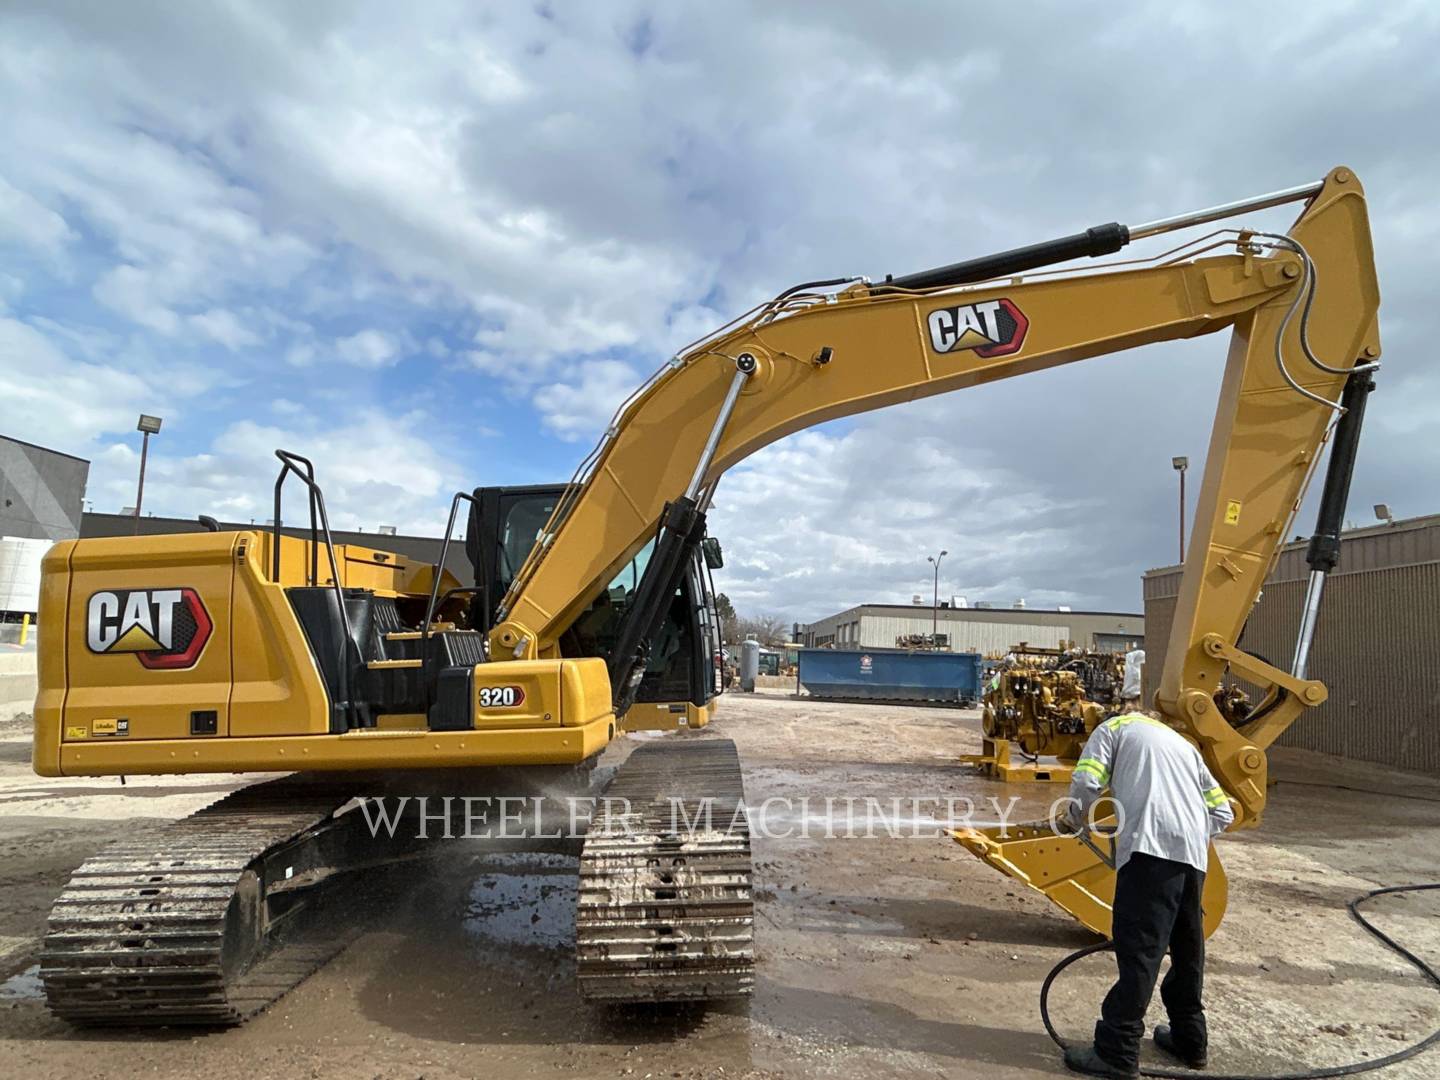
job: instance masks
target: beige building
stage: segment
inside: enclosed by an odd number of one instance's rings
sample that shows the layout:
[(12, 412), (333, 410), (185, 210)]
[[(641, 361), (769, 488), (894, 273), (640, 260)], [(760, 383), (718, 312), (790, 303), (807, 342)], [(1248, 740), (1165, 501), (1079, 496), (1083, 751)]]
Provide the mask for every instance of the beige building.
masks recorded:
[[(1328, 685), (1330, 696), (1324, 705), (1305, 711), (1279, 743), (1411, 769), (1433, 771), (1440, 769), (1440, 514), (1345, 532), (1338, 568), (1327, 581), (1308, 672)], [(1304, 541), (1286, 544), (1241, 637), (1240, 646), (1280, 667), (1290, 668), (1308, 572)], [(1179, 566), (1148, 571), (1143, 577), (1146, 630), (1146, 698), (1151, 697), (1163, 666), (1181, 575)]]
[(811, 647), (829, 646), (839, 649), (895, 648), (899, 639), (914, 635), (929, 636), (934, 625), (943, 646), (959, 652), (1000, 653), (1021, 642), (1043, 647), (1055, 647), (1064, 642), (1074, 642), (1084, 647), (1121, 651), (1145, 638), (1145, 620), (1141, 614), (1009, 607), (1004, 608), (943, 606), (936, 613), (929, 604), (863, 604), (801, 627), (799, 642)]

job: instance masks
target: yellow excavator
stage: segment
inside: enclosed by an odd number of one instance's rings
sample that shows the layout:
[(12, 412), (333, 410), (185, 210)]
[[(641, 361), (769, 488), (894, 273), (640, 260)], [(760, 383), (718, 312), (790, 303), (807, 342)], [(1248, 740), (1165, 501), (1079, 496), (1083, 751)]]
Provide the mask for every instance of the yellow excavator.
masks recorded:
[[(281, 452), (274, 530), (61, 542), (44, 560), (34, 767), (43, 776), (240, 772), (293, 774), (246, 788), (191, 817), (115, 845), (82, 866), (53, 909), (40, 970), (51, 1008), (78, 1023), (233, 1023), (284, 992), (325, 956), (285, 943), (285, 928), (325, 881), (378, 855), (355, 835), (354, 798), (397, 791), (490, 791), (502, 766), (579, 777), (609, 743), (630, 727), (696, 727), (709, 718), (714, 692), (692, 683), (708, 666), (694, 629), (718, 551), (705, 534), (705, 515), (724, 470), (784, 435), (827, 420), (1162, 341), (1232, 330), (1195, 530), (1156, 704), (1196, 744), (1250, 826), (1265, 808), (1266, 746), (1327, 691), (1305, 673), (1325, 572), (1333, 567), (1355, 441), (1379, 351), (1376, 284), (1363, 189), (1351, 171), (1337, 167), (1322, 181), (1143, 225), (1105, 224), (1075, 235), (906, 276), (815, 281), (790, 288), (683, 351), (629, 399), (535, 533), (518, 525), (511, 551), (529, 551), (500, 581), (488, 561), (504, 530), (475, 495), (456, 495), (445, 541), (466, 498), (477, 583), (452, 583), (440, 568), (330, 542), (323, 497), (309, 461)], [(748, 993), (753, 964), (749, 837), (734, 744), (706, 736), (657, 739), (633, 753), (607, 789), (625, 808), (591, 823), (581, 850), (576, 966), (583, 995), (598, 1001), (708, 999)], [(1289, 671), (1247, 654), (1236, 642), (1292, 515), (1329, 437), (1335, 436), (1300, 643)], [(963, 831), (956, 837), (995, 867), (1040, 889), (1089, 925), (1105, 931), (1113, 879), (1100, 841), (1032, 828)], [(1152, 258), (1056, 269), (1060, 263), (1115, 254), (1132, 241), (1290, 202), (1305, 204), (1288, 234), (1223, 228)], [(1242, 724), (1218, 712), (1214, 696), (1228, 672), (1268, 690)], [(309, 535), (281, 534), (281, 488), (293, 476), (309, 494)], [(693, 663), (688, 692), (644, 687), (682, 638)], [(1225, 884), (1216, 864), (1206, 914), (1218, 922)], [(711, 806), (702, 826), (689, 809)]]

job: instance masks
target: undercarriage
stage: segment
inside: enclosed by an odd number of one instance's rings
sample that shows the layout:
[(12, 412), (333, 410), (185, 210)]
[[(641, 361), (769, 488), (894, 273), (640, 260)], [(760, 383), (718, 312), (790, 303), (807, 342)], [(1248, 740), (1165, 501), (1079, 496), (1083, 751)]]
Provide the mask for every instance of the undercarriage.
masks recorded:
[(342, 950), (368, 924), (363, 903), (352, 903), (361, 872), (395, 867), (435, 852), (440, 838), (463, 838), (519, 850), (564, 850), (580, 857), (576, 952), (581, 995), (607, 1003), (711, 1000), (749, 994), (754, 960), (750, 847), (738, 758), (729, 740), (698, 738), (641, 746), (600, 793), (589, 829), (571, 835), (559, 826), (574, 812), (556, 807), (511, 836), (491, 811), (496, 784), (517, 805), (538, 809), (558, 796), (588, 799), (590, 770), (556, 769), (456, 777), (464, 787), (456, 796), (431, 781), (423, 795), (397, 795), (399, 778), (293, 776), (249, 786), (188, 817), (152, 828), (107, 847), (79, 867), (52, 909), (39, 967), (47, 1002), (56, 1015), (80, 1026), (232, 1025), (267, 1007)]

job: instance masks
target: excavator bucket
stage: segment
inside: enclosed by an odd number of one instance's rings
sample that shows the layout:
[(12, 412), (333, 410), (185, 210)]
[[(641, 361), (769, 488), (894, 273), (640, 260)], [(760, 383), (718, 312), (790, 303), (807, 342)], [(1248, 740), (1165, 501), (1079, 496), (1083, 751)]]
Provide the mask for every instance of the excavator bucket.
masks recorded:
[[(1080, 837), (1054, 832), (1045, 822), (1008, 827), (962, 828), (951, 833), (956, 841), (987, 864), (1046, 896), (1092, 931), (1110, 938), (1115, 874), (1096, 848), (1087, 845)], [(1211, 843), (1202, 901), (1205, 934), (1208, 938), (1223, 920), (1228, 898), (1228, 885), (1224, 869)]]

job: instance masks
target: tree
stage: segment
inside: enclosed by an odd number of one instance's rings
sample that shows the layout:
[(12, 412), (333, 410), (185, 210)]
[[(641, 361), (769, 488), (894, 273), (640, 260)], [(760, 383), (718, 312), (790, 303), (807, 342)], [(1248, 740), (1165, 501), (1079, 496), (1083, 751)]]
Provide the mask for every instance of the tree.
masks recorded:
[(776, 615), (763, 613), (754, 616), (740, 617), (736, 620), (736, 641), (741, 641), (753, 635), (762, 645), (775, 647), (783, 645), (788, 641), (790, 624)]
[(741, 640), (738, 634), (738, 619), (734, 606), (726, 594), (718, 592), (715, 596), (715, 605), (720, 624), (722, 640), (727, 643), (735, 642)]

